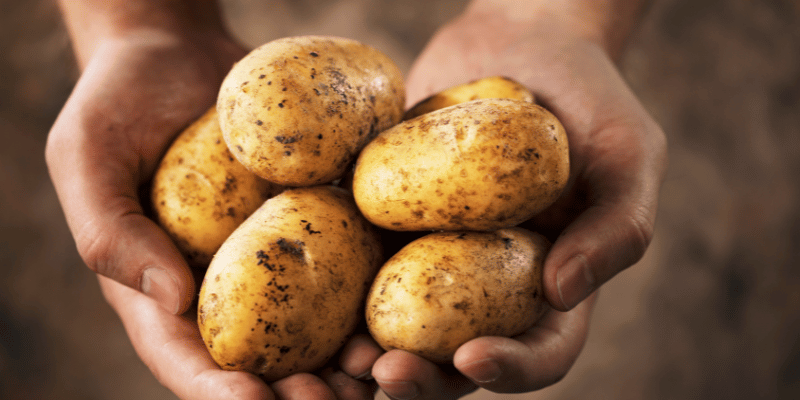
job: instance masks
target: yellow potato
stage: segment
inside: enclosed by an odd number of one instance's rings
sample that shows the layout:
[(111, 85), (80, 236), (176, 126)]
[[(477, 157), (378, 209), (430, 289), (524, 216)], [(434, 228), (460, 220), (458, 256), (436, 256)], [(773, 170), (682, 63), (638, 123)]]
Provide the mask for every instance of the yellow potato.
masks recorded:
[(373, 227), (358, 213), (350, 192), (334, 186), (319, 186), (307, 188), (290, 189), (267, 201), (255, 212), (225, 241), (208, 268), (199, 294), (198, 323), (202, 337), (212, 357), (223, 369), (249, 371), (271, 382), (297, 372), (310, 372), (320, 367), (337, 352), (361, 319), (366, 292), (382, 260), (381, 247)]
[(368, 295), (366, 309), (366, 321), (372, 337), (386, 350), (403, 349), (437, 363), (451, 362), (457, 348), (471, 339), (483, 336), (515, 336), (529, 329), (547, 309), (542, 286), (542, 266), (550, 245), (543, 236), (520, 228), (511, 228), (490, 232), (439, 232), (429, 234), (408, 244), (385, 263), (376, 277)]
[(523, 101), (504, 99), (482, 99), (440, 109), (403, 122), (383, 132), (363, 149), (356, 163), (352, 186), (355, 199), (361, 211), (372, 223), (387, 229), (403, 231), (428, 230), (491, 230), (518, 225), (543, 210), (556, 200), (566, 185), (569, 173), (569, 152), (566, 133), (557, 118), (540, 106)]
[(478, 99), (495, 98), (501, 98), (514, 99), (534, 103), (535, 98), (532, 92), (523, 85), (510, 78), (499, 76), (493, 76), (479, 79), (463, 84), (450, 87), (419, 102), (406, 112), (403, 118), (405, 121), (426, 113), (450, 106)]
[(232, 68), (222, 84), (217, 104), (225, 140), (235, 157), (250, 170), (267, 180), (289, 186), (307, 186), (331, 182), (339, 178), (364, 145), (379, 132), (399, 122), (403, 113), (405, 89), (401, 71), (384, 53), (356, 41), (336, 37), (305, 36), (278, 39), (255, 49)]
[(192, 266), (202, 268), (207, 266), (213, 255), (229, 234), (266, 200), (279, 192), (282, 188), (258, 177), (246, 169), (233, 158), (222, 138), (216, 111), (212, 108), (179, 135), (165, 154), (154, 176), (151, 188), (151, 203), (156, 219), (172, 238)]

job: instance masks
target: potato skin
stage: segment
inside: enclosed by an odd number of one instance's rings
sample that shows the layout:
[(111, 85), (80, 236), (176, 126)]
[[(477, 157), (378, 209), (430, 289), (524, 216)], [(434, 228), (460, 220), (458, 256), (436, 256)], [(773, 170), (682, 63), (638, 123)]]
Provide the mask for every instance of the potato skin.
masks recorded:
[(216, 111), (213, 107), (182, 132), (174, 141), (162, 159), (152, 181), (150, 197), (152, 208), (157, 221), (173, 239), (189, 264), (196, 268), (206, 268), (214, 254), (231, 232), (266, 200), (280, 192), (283, 188), (260, 178), (246, 169), (234, 159), (223, 140)]
[(511, 228), (490, 232), (435, 232), (411, 242), (386, 262), (377, 275), (367, 298), (366, 319), (370, 333), (380, 346), (387, 350), (402, 349), (438, 363), (452, 362), (452, 357), (459, 346), (472, 339), (483, 336), (514, 336), (522, 333), (533, 325), (547, 309), (542, 287), (542, 265), (551, 245), (543, 236), (520, 228)]
[(443, 108), (477, 99), (498, 98), (514, 99), (534, 103), (536, 98), (529, 89), (520, 83), (510, 78), (501, 76), (490, 76), (448, 88), (427, 98), (422, 100), (409, 109), (404, 115), (403, 120), (411, 119), (423, 114)]
[(304, 36), (278, 39), (255, 49), (233, 67), (221, 85), (217, 103), (225, 140), (235, 157), (250, 170), (267, 180), (289, 186), (307, 186), (331, 182), (339, 178), (364, 145), (379, 132), (399, 122), (402, 117), (405, 99), (405, 90), (402, 73), (389, 57), (373, 48), (353, 40), (335, 37)]
[(569, 177), (569, 151), (566, 133), (557, 118), (540, 106), (522, 101), (506, 99), (481, 99), (440, 109), (401, 123), (383, 132), (365, 147), (357, 159), (352, 186), (356, 201), (363, 214), (373, 223), (384, 228), (401, 231), (428, 230), (477, 230), (488, 231), (516, 225), (530, 218), (553, 203), (563, 191)]
[(349, 191), (331, 186), (318, 186), (309, 188), (290, 189), (267, 201), (233, 233), (216, 254), (207, 272), (199, 294), (198, 323), (202, 337), (212, 357), (223, 369), (249, 371), (271, 382), (297, 372), (310, 372), (320, 367), (340, 348), (362, 317), (364, 300), (370, 284), (382, 261), (381, 247), (373, 228), (358, 212)]

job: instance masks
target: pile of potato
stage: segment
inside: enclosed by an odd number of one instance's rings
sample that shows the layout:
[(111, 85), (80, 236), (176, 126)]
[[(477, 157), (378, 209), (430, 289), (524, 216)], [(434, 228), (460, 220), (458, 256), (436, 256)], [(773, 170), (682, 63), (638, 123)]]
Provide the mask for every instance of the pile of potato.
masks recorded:
[(338, 351), (365, 315), (370, 334), (385, 349), (404, 349), (439, 363), (451, 362), (456, 348), (472, 338), (489, 335), (514, 336), (527, 330), (545, 311), (541, 268), (550, 245), (544, 237), (516, 226), (548, 207), (562, 192), (569, 174), (568, 140), (561, 124), (551, 113), (534, 103), (532, 94), (520, 84), (504, 78), (489, 78), (449, 89), (423, 101), (404, 114), (405, 90), (401, 71), (385, 54), (356, 41), (334, 37), (308, 36), (279, 39), (257, 48), (235, 65), (222, 83), (216, 106), (184, 131), (166, 153), (153, 180), (151, 201), (157, 220), (171, 236), (194, 268), (206, 270), (198, 301), (198, 323), (204, 342), (215, 361), (224, 369), (250, 371), (270, 382), (297, 372), (319, 369)]

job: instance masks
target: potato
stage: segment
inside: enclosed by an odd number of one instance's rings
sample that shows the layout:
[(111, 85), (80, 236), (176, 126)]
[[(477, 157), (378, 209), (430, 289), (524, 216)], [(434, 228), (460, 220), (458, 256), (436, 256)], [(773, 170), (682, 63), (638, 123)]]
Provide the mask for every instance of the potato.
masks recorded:
[(235, 157), (250, 170), (267, 180), (289, 186), (307, 186), (331, 182), (339, 178), (364, 145), (379, 132), (399, 122), (403, 114), (405, 91), (402, 73), (389, 57), (375, 49), (353, 40), (334, 37), (304, 36), (278, 39), (255, 49), (234, 66), (222, 83), (217, 103), (225, 140)]
[(522, 101), (506, 99), (481, 99), (440, 109), (403, 122), (383, 132), (365, 147), (357, 159), (352, 185), (355, 200), (363, 214), (373, 223), (384, 228), (401, 231), (428, 230), (477, 230), (488, 231), (516, 225), (530, 218), (553, 203), (566, 185), (569, 173), (569, 153), (566, 133), (557, 118), (540, 106)]
[(246, 169), (233, 158), (222, 138), (216, 111), (212, 108), (179, 135), (165, 154), (153, 178), (150, 198), (154, 215), (158, 222), (173, 239), (190, 264), (197, 268), (205, 268), (228, 235), (267, 199), (278, 193), (282, 188), (258, 177)]
[(485, 336), (515, 336), (529, 329), (547, 309), (542, 286), (542, 265), (550, 245), (543, 236), (520, 228), (510, 228), (491, 232), (439, 232), (429, 234), (408, 244), (384, 264), (374, 281), (367, 298), (366, 319), (370, 333), (380, 346), (387, 350), (402, 349), (438, 363), (452, 362), (453, 355), (459, 346), (474, 338)]
[(479, 79), (463, 84), (450, 87), (419, 102), (406, 112), (403, 118), (405, 121), (426, 113), (450, 106), (478, 99), (495, 98), (503, 98), (514, 99), (534, 103), (535, 98), (532, 92), (523, 85), (510, 78), (499, 76), (493, 76)]
[(297, 372), (309, 372), (321, 367), (343, 344), (363, 316), (363, 306), (367, 290), (382, 261), (381, 247), (373, 228), (358, 212), (350, 192), (333, 186), (319, 186), (307, 188), (290, 189), (267, 201), (238, 228), (221, 247), (210, 264), (201, 287), (198, 306), (198, 323), (202, 337), (212, 357), (223, 369), (249, 371), (271, 382)]

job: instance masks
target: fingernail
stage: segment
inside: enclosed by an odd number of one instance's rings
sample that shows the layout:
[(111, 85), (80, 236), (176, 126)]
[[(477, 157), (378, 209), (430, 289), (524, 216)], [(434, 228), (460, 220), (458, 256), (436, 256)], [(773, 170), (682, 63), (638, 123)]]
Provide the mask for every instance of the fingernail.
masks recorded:
[(369, 370), (359, 375), (354, 377), (354, 379), (361, 380), (370, 380), (374, 379), (371, 374), (371, 370)]
[(321, 372), (321, 376), (327, 381), (328, 381), (330, 385), (334, 385), (339, 387), (343, 386), (347, 386), (352, 378), (343, 372), (335, 370), (332, 368), (327, 368)]
[(178, 286), (176, 282), (165, 270), (158, 268), (149, 268), (143, 272), (141, 283), (141, 291), (158, 302), (164, 308), (174, 314), (178, 312), (180, 307)]
[(398, 381), (389, 382), (383, 381), (377, 381), (383, 391), (389, 396), (395, 399), (402, 400), (407, 400), (415, 398), (420, 394), (417, 386), (414, 382)]
[(498, 363), (492, 359), (483, 359), (466, 365), (460, 368), (460, 369), (464, 374), (477, 383), (481, 384), (485, 384), (493, 382), (500, 378), (502, 371)]
[(567, 309), (571, 309), (586, 298), (594, 289), (595, 281), (584, 256), (579, 255), (573, 257), (558, 270), (556, 278), (559, 296), (563, 306)]

